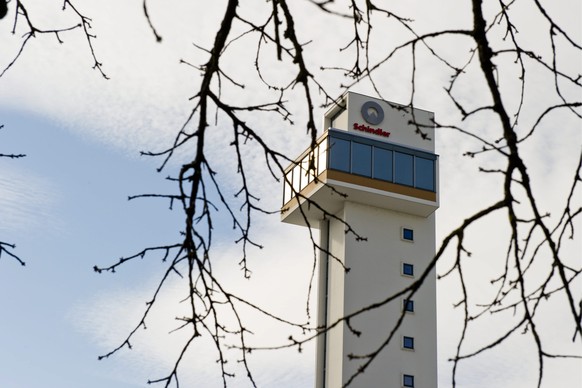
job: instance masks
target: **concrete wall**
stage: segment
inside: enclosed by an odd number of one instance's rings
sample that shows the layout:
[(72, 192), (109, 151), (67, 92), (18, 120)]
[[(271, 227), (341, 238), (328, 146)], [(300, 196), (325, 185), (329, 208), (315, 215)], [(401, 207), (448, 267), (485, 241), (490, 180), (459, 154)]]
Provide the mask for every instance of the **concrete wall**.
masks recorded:
[[(339, 221), (330, 221), (330, 250), (341, 259), (350, 270), (346, 275), (340, 265), (331, 259), (329, 269), (328, 325), (340, 317), (382, 300), (408, 286), (414, 279), (401, 275), (401, 262), (414, 263), (416, 279), (434, 256), (435, 244), (435, 215), (423, 218), (347, 201), (340, 217), (369, 240), (357, 242), (351, 234), (345, 234), (345, 228)], [(436, 327), (436, 284), (434, 270), (422, 288), (413, 298), (415, 302), (415, 312), (406, 316), (402, 327), (365, 373), (357, 379), (353, 387), (400, 387), (403, 373), (414, 375), (416, 387), (436, 387), (437, 378)], [(365, 360), (348, 360), (348, 354), (364, 355), (376, 350), (387, 337), (400, 315), (403, 297), (399, 297), (380, 309), (368, 312), (350, 322), (351, 326), (362, 333), (360, 337), (355, 336), (344, 324), (332, 330), (328, 338), (327, 387), (341, 387)], [(401, 335), (415, 337), (415, 351), (401, 349)], [(415, 241), (411, 243), (400, 239), (402, 226), (414, 229)]]
[[(330, 257), (328, 267), (328, 298), (327, 302), (328, 314), (328, 326), (344, 316), (344, 290), (345, 272), (341, 263), (345, 263), (345, 227), (340, 221), (332, 219), (329, 224), (329, 250), (336, 258)], [(325, 387), (342, 387), (342, 382), (343, 359), (344, 349), (343, 342), (344, 324), (340, 323), (329, 332), (327, 343), (327, 383)], [(344, 218), (343, 212), (337, 215), (340, 220)]]
[[(402, 198), (403, 206), (391, 207), (365, 199), (371, 188), (355, 184), (349, 189), (355, 191), (342, 203), (336, 217), (324, 221), (322, 242), (329, 243), (328, 249), (336, 258), (322, 256), (321, 271), (325, 271), (325, 276), (320, 276), (319, 308), (326, 310), (319, 315), (320, 325), (326, 316), (328, 326), (335, 323), (339, 318), (394, 295), (413, 283), (427, 267), (435, 252), (435, 211), (438, 206), (438, 162), (436, 168), (436, 184), (437, 202), (430, 212), (415, 215), (405, 212), (407, 207), (418, 205), (422, 200), (409, 195)], [(437, 388), (436, 276), (433, 269), (421, 288), (413, 297), (415, 308), (414, 313), (406, 313), (403, 324), (365, 372), (354, 381), (353, 387), (373, 388), (382, 387), (401, 388), (403, 374), (414, 375), (416, 388)], [(435, 153), (434, 114), (420, 109), (403, 108), (399, 105), (351, 92), (344, 94), (342, 104), (331, 108), (324, 117), (324, 126), (357, 133), (361, 136)], [(350, 321), (350, 326), (361, 333), (360, 337), (354, 334), (344, 322), (329, 331), (324, 339), (318, 342), (318, 369), (317, 388), (340, 388), (366, 360), (362, 359), (349, 360), (349, 354), (364, 356), (376, 351), (389, 336), (402, 311), (403, 301), (407, 296), (402, 295), (380, 308), (366, 312)], [(362, 106), (367, 103), (378, 118), (383, 115), (383, 119), (371, 124), (374, 118), (362, 116)], [(414, 265), (415, 277), (402, 276), (401, 270), (403, 261)], [(415, 338), (415, 350), (402, 349), (403, 335)], [(366, 237), (368, 241), (357, 241), (352, 234), (346, 234), (345, 222), (361, 235)], [(414, 242), (401, 239), (403, 227), (414, 229)], [(415, 122), (422, 126), (421, 130), (428, 135), (424, 140), (417, 132)], [(350, 269), (347, 274), (344, 266)], [(345, 185), (340, 189), (347, 190)]]
[[(424, 150), (435, 153), (434, 113), (416, 108), (412, 110), (397, 104), (352, 92), (348, 92), (344, 95), (342, 105), (348, 109), (342, 111), (343, 107), (335, 106), (325, 113), (324, 128), (334, 127), (333, 128), (356, 132), (363, 136)], [(384, 119), (376, 125), (366, 122), (361, 111), (363, 104), (371, 100), (376, 103), (383, 109)], [(390, 133), (389, 137), (380, 136), (360, 131), (354, 129), (354, 124), (360, 124), (374, 128), (379, 128)], [(412, 123), (417, 123), (422, 126), (421, 130), (429, 136), (424, 140), (417, 132), (417, 126)]]

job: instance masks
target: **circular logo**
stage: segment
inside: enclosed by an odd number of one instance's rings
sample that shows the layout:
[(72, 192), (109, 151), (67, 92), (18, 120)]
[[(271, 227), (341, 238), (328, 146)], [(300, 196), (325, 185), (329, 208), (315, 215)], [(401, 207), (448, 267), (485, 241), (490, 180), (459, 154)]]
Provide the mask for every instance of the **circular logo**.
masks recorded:
[(381, 123), (384, 118), (384, 114), (383, 110), (379, 104), (372, 101), (368, 101), (362, 105), (361, 112), (362, 116), (366, 122), (373, 125), (377, 125)]

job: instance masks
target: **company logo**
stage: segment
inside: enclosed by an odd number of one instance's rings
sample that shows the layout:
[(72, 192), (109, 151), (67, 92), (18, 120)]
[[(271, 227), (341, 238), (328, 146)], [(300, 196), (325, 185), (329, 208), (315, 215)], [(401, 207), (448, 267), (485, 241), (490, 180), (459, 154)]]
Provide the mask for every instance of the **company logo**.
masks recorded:
[(384, 112), (382, 108), (378, 103), (372, 101), (368, 101), (363, 104), (361, 108), (361, 112), (362, 116), (366, 122), (372, 125), (378, 125), (383, 121), (384, 117)]
[(377, 135), (379, 136), (388, 137), (390, 136), (390, 132), (385, 131), (381, 128), (373, 128), (362, 124), (354, 123), (353, 125), (353, 129), (356, 130), (365, 132)]

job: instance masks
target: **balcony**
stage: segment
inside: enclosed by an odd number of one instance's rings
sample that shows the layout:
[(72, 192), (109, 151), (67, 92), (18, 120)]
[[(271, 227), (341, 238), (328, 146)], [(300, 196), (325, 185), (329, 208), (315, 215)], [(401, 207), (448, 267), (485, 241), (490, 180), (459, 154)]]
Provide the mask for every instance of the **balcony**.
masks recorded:
[(365, 137), (346, 131), (330, 129), (319, 139), (315, 148), (306, 150), (285, 172), (281, 216), (283, 221), (295, 224), (305, 225), (304, 215), (310, 222), (323, 219), (323, 211), (308, 203), (308, 198), (329, 213), (335, 214), (341, 209), (344, 201), (351, 201), (425, 217), (433, 213), (438, 207), (438, 156), (431, 153)]

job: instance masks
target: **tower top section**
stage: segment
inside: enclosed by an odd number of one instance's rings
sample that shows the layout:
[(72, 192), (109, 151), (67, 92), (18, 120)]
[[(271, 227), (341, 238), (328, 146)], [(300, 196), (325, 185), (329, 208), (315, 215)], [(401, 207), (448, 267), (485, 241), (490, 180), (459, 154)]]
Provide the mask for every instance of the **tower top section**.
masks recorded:
[(339, 102), (328, 110), (324, 116), (323, 128), (330, 128), (347, 131), (365, 137), (379, 141), (387, 142), (430, 152), (435, 153), (434, 128), (434, 113), (424, 110), (413, 108), (348, 91), (341, 98)]
[(430, 216), (439, 207), (438, 178), (438, 156), (434, 154), (435, 146), (434, 113), (393, 103), (351, 92), (347, 92), (324, 116), (325, 131), (313, 146), (306, 150), (285, 170), (281, 216), (283, 222), (304, 225), (320, 220), (329, 215), (334, 215), (342, 209), (345, 202), (354, 202), (422, 217)]

